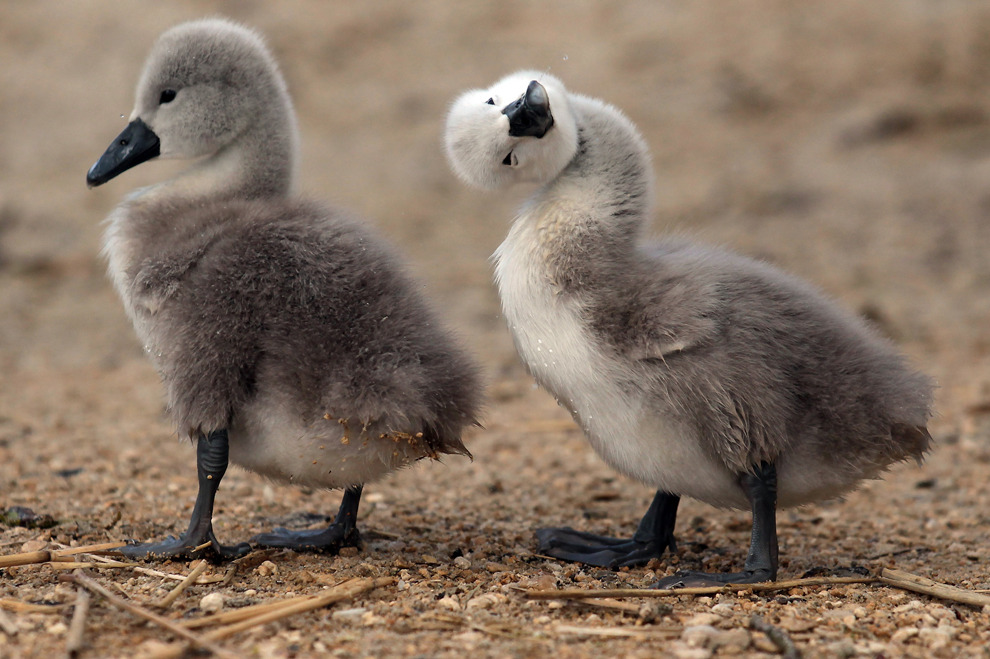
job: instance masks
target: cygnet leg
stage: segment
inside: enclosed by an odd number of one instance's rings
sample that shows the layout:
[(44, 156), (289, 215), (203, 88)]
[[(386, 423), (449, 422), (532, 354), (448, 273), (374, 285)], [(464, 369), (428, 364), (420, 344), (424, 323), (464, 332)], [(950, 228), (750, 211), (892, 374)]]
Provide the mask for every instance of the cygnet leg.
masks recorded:
[(315, 550), (336, 555), (343, 546), (360, 546), (360, 535), (356, 526), (356, 522), (363, 485), (346, 488), (335, 520), (327, 529), (294, 531), (284, 528), (277, 528), (271, 532), (255, 536), (252, 541), (263, 546), (289, 548), (296, 550)]
[[(172, 536), (162, 542), (128, 545), (119, 549), (126, 557), (143, 559), (152, 558), (197, 558), (206, 554), (224, 560), (236, 558), (249, 553), (251, 548), (247, 542), (227, 547), (219, 543), (212, 528), (212, 517), (216, 492), (228, 465), (228, 432), (224, 429), (201, 436), (197, 443), (197, 466), (199, 489), (188, 529), (180, 538)], [(207, 542), (211, 543), (209, 547), (199, 550), (195, 548)]]
[(753, 520), (750, 549), (742, 572), (721, 574), (712, 574), (694, 571), (679, 571), (675, 575), (659, 580), (653, 587), (662, 589), (692, 587), (719, 586), (729, 584), (757, 583), (776, 580), (778, 564), (778, 545), (776, 527), (777, 476), (775, 466), (770, 463), (761, 463), (753, 473), (742, 474), (740, 483), (751, 505)]
[(539, 544), (539, 552), (559, 559), (615, 569), (619, 567), (644, 565), (654, 558), (659, 558), (665, 550), (676, 551), (676, 544), (673, 534), (680, 497), (658, 490), (647, 512), (640, 522), (636, 532), (631, 539), (621, 539), (581, 532), (568, 527), (538, 529), (536, 533)]

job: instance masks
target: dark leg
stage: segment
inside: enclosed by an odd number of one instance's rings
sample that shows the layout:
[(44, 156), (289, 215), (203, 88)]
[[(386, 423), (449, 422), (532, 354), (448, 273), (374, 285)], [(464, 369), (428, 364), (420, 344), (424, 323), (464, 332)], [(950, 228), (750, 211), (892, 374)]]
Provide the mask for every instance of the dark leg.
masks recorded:
[(753, 521), (750, 549), (742, 572), (722, 574), (711, 574), (693, 571), (681, 571), (672, 576), (660, 580), (654, 587), (663, 589), (689, 587), (719, 586), (729, 584), (757, 583), (775, 580), (778, 566), (778, 547), (775, 518), (777, 494), (776, 470), (773, 464), (761, 463), (754, 472), (740, 476), (740, 483), (751, 505)]
[(673, 534), (680, 497), (658, 490), (647, 512), (640, 522), (636, 532), (631, 539), (622, 539), (596, 535), (575, 530), (571, 528), (543, 528), (536, 531), (540, 553), (560, 559), (615, 569), (619, 567), (644, 565), (654, 558), (659, 558), (665, 550), (677, 551)]
[(363, 486), (357, 485), (345, 490), (335, 521), (327, 529), (294, 531), (283, 528), (278, 528), (271, 532), (255, 536), (251, 541), (264, 546), (289, 548), (297, 550), (314, 550), (334, 554), (338, 553), (341, 548), (347, 546), (360, 546), (360, 536), (356, 524), (359, 504)]
[[(180, 538), (170, 537), (163, 542), (128, 545), (121, 548), (121, 553), (130, 558), (198, 558), (211, 553), (221, 559), (232, 559), (248, 554), (251, 546), (244, 542), (233, 546), (224, 546), (219, 543), (212, 528), (212, 518), (215, 495), (228, 464), (228, 436), (226, 430), (219, 430), (200, 437), (197, 443), (197, 466), (199, 489), (188, 529)], [(211, 543), (209, 547), (199, 550), (194, 549), (207, 542)]]

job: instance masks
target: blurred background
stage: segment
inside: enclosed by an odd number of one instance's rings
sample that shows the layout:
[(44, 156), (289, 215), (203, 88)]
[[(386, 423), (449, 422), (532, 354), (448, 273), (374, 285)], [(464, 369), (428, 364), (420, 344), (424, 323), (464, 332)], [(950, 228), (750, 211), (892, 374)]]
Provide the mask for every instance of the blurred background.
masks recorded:
[(93, 394), (84, 383), (96, 374), (155, 382), (103, 272), (100, 222), (129, 189), (163, 178), (171, 163), (148, 164), (97, 190), (86, 190), (83, 174), (125, 123), (142, 60), (158, 32), (182, 20), (220, 13), (264, 32), (289, 81), (303, 136), (302, 190), (362, 213), (397, 244), (470, 345), (483, 354), (494, 381), (517, 375), (514, 356), (498, 316), (487, 259), (502, 237), (524, 191), (494, 194), (465, 189), (448, 171), (441, 145), (445, 109), (458, 93), (524, 67), (549, 70), (578, 92), (600, 97), (622, 108), (643, 131), (655, 157), (658, 203), (655, 232), (678, 232), (767, 259), (813, 282), (874, 321), (941, 383), (939, 404), (944, 424), (990, 397), (990, 97), (990, 3), (946, 0), (804, 3), (769, 0), (744, 2), (501, 2), (461, 4), (438, 1), (328, 3), (289, 0), (275, 9), (262, 2), (0, 2), (0, 409), (9, 417), (29, 399), (51, 414), (66, 403), (56, 390)]
[[(599, 461), (571, 421), (522, 371), (500, 317), (488, 259), (503, 237), (526, 190), (496, 194), (467, 189), (449, 173), (441, 137), (448, 104), (465, 88), (485, 86), (517, 68), (548, 70), (574, 90), (620, 106), (642, 131), (653, 153), (658, 204), (652, 226), (656, 234), (674, 232), (765, 259), (815, 283), (846, 306), (868, 317), (940, 384), (933, 430), (939, 445), (926, 467), (899, 466), (885, 483), (870, 483), (844, 503), (809, 507), (780, 517), (783, 571), (792, 576), (819, 564), (846, 565), (864, 559), (864, 547), (957, 584), (990, 559), (986, 511), (990, 503), (990, 132), (990, 3), (967, 0), (693, 1), (448, 2), (197, 1), (151, 2), (0, 0), (0, 506), (25, 505), (69, 521), (50, 532), (63, 543), (158, 537), (185, 524), (195, 481), (192, 449), (177, 442), (163, 417), (160, 386), (110, 285), (100, 253), (103, 217), (132, 189), (164, 178), (176, 164), (150, 162), (95, 190), (86, 190), (84, 174), (126, 122), (142, 61), (158, 33), (180, 21), (219, 13), (263, 32), (287, 76), (302, 132), (302, 192), (359, 212), (399, 246), (423, 285), (485, 367), (492, 387), (485, 427), (467, 438), (476, 460), (414, 467), (366, 490), (364, 524), (393, 534), (390, 546), (417, 541), (439, 556), (531, 557), (535, 525), (572, 524), (600, 532), (630, 533), (649, 500), (650, 490), (619, 477)], [(235, 469), (226, 478), (216, 508), (220, 538), (244, 538), (300, 508), (330, 514), (333, 496), (273, 485)], [(717, 569), (727, 569), (744, 557), (748, 515), (682, 503), (683, 537)], [(382, 570), (394, 570), (395, 551), (378, 542), (354, 561), (381, 559)], [(0, 545), (16, 547), (39, 533), (15, 527), (0, 531)], [(623, 577), (645, 585), (653, 573), (636, 570)], [(0, 594), (26, 585), (8, 580)], [(988, 588), (985, 570), (972, 583)]]

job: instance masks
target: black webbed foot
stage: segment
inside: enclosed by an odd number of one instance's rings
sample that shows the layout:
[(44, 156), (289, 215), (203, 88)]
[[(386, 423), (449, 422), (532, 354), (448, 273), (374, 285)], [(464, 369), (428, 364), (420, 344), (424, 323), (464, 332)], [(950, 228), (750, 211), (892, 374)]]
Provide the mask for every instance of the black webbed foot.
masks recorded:
[(679, 571), (671, 576), (661, 579), (649, 587), (660, 589), (697, 588), (704, 587), (719, 587), (728, 584), (747, 584), (767, 582), (776, 579), (769, 569), (758, 569), (732, 573), (718, 573), (714, 574), (687, 570)]
[(741, 474), (739, 481), (751, 506), (752, 516), (752, 527), (750, 548), (743, 571), (734, 573), (712, 574), (696, 571), (682, 571), (658, 581), (651, 587), (665, 589), (723, 586), (727, 584), (750, 584), (776, 580), (778, 564), (778, 544), (776, 530), (776, 519), (777, 479), (775, 466), (771, 463), (762, 463), (751, 473)]
[[(228, 546), (219, 544), (212, 527), (212, 517), (215, 495), (228, 464), (228, 436), (226, 430), (219, 430), (200, 437), (197, 443), (197, 468), (199, 487), (188, 529), (179, 538), (171, 537), (161, 542), (136, 544), (124, 546), (119, 551), (127, 557), (134, 559), (161, 559), (176, 558), (181, 559), (208, 558), (214, 562), (238, 558), (250, 552), (252, 547), (247, 543)], [(196, 549), (208, 542), (206, 547)]]
[(349, 546), (360, 547), (361, 542), (359, 530), (355, 526), (362, 489), (362, 485), (346, 489), (335, 521), (327, 529), (311, 530), (291, 530), (283, 528), (276, 528), (272, 532), (256, 535), (251, 541), (257, 544), (269, 547), (287, 548), (299, 551), (318, 551), (337, 555), (341, 548)]
[(677, 551), (673, 533), (679, 497), (658, 490), (649, 509), (642, 519), (634, 536), (628, 539), (615, 538), (578, 531), (568, 527), (540, 529), (536, 531), (540, 553), (564, 560), (613, 569), (645, 565), (652, 559), (661, 557), (665, 550)]
[(359, 531), (354, 527), (348, 530), (335, 523), (324, 529), (312, 530), (291, 530), (283, 528), (277, 528), (270, 532), (257, 535), (252, 538), (252, 542), (267, 547), (287, 548), (299, 551), (317, 551), (332, 554), (337, 554), (341, 548), (349, 546), (360, 547), (361, 543)]
[[(251, 546), (247, 543), (239, 543), (235, 545), (220, 545), (211, 529), (208, 538), (190, 539), (187, 535), (177, 538), (171, 535), (163, 541), (155, 543), (145, 543), (126, 545), (118, 550), (126, 557), (137, 560), (192, 559), (205, 558), (213, 562), (227, 561), (242, 557), (251, 551)], [(197, 550), (207, 541), (210, 545)]]
[(652, 541), (639, 542), (634, 538), (624, 539), (601, 536), (564, 527), (565, 528), (539, 528), (536, 533), (539, 553), (562, 560), (615, 569), (622, 567), (634, 567), (644, 565), (654, 558), (659, 558), (667, 547)]

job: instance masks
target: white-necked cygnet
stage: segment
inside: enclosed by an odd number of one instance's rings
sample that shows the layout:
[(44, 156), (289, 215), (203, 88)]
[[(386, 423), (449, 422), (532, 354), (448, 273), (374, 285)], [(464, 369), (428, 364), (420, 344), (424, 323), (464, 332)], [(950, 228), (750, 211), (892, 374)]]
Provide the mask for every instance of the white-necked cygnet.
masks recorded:
[(346, 489), (336, 520), (327, 530), (294, 532), (283, 529), (253, 539), (262, 545), (333, 551), (358, 541), (355, 520), (363, 484), (420, 458), (446, 453), (470, 455), (459, 439), (464, 428), (475, 422), (481, 396), (478, 369), (441, 326), (388, 247), (362, 224), (336, 210), (293, 197), (298, 141), (294, 112), (283, 79), (271, 54), (256, 32), (218, 18), (185, 23), (163, 33), (152, 48), (136, 90), (136, 104), (129, 123), (86, 176), (91, 187), (153, 157), (201, 159), (174, 179), (135, 191), (108, 216), (105, 243), (111, 277), (138, 334), (162, 378), (171, 415), (181, 435), (197, 440), (199, 491), (189, 528), (180, 538), (123, 548), (134, 557), (193, 556), (194, 548), (208, 541), (220, 558), (241, 555), (250, 545), (221, 546), (215, 537), (211, 520), (215, 493), (229, 461), (272, 478), (313, 487)]
[(567, 92), (558, 78), (527, 70), (506, 77), (488, 89), (467, 91), (453, 105), (446, 125), (446, 148), (453, 170), (468, 184), (494, 189), (519, 181), (541, 185), (522, 209), (495, 255), (495, 275), (506, 320), (519, 353), (532, 375), (570, 411), (600, 456), (615, 469), (658, 489), (652, 505), (629, 541), (563, 529), (538, 530), (541, 554), (602, 566), (643, 564), (674, 546), (673, 529), (680, 495), (717, 505), (751, 509), (753, 517), (752, 541), (744, 571), (730, 574), (679, 573), (660, 582), (660, 587), (773, 580), (778, 569), (775, 509), (839, 496), (898, 461), (921, 458), (928, 449), (933, 383), (910, 368), (887, 341), (811, 287), (763, 263), (717, 249), (677, 240), (649, 242), (641, 236), (653, 210), (652, 168), (645, 144), (634, 125), (617, 109), (598, 100)]

